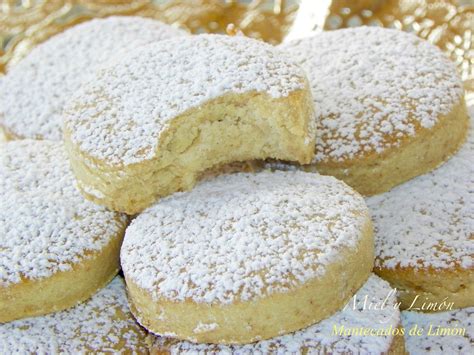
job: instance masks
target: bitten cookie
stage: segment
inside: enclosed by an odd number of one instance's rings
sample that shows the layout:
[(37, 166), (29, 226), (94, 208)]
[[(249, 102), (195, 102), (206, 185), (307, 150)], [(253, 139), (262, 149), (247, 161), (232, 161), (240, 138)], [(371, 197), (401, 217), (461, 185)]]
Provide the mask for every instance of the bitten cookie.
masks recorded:
[(360, 27), (325, 32), (303, 39), (291, 41), (280, 46), (301, 64), (310, 78), (316, 115), (316, 151), (312, 164), (306, 168), (327, 175), (332, 175), (344, 181), (363, 195), (372, 195), (384, 192), (405, 181), (434, 169), (458, 150), (467, 133), (468, 117), (463, 96), (463, 86), (454, 66), (438, 48), (414, 35), (396, 30), (373, 27)]
[(190, 192), (172, 195), (140, 214), (127, 229), (121, 252), (121, 261), (128, 288), (132, 311), (141, 324), (154, 333), (195, 342), (226, 343), (246, 343), (270, 338), (304, 328), (331, 315), (342, 307), (370, 275), (373, 264), (373, 248), (372, 227), (364, 201), (360, 195), (335, 178), (302, 172), (257, 173), (225, 175), (199, 185)]
[(119, 268), (119, 251), (127, 221), (126, 216), (107, 210), (84, 199), (74, 185), (74, 181), (63, 145), (55, 142), (46, 141), (22, 140), (4, 143), (0, 150), (0, 323), (31, 316), (35, 316), (68, 308), (88, 298), (113, 278)]
[(144, 330), (136, 323), (129, 310), (124, 283), (122, 277), (116, 277), (111, 283), (87, 301), (67, 310), (44, 316), (14, 321), (6, 324), (0, 324), (0, 354), (83, 354), (87, 353), (142, 354), (147, 353), (146, 335)]
[(159, 198), (174, 192), (191, 188), (195, 183), (196, 177), (209, 168), (231, 162), (273, 157), (308, 163), (314, 154), (314, 123), (311, 96), (305, 75), (299, 67), (272, 46), (249, 38), (218, 35), (200, 35), (162, 41), (133, 52), (121, 61), (103, 71), (74, 97), (66, 112), (65, 140), (79, 187), (88, 199), (116, 210), (133, 214), (139, 212)]
[(70, 96), (77, 91), (82, 84), (90, 80), (97, 69), (105, 64), (142, 45), (164, 39), (183, 35), (185, 32), (154, 20), (137, 17), (111, 17), (104, 19), (96, 19), (80, 24), (57, 35), (34, 48), (28, 56), (10, 69), (5, 77), (0, 78), (0, 126), (5, 131), (7, 139), (25, 138), (61, 140), (63, 120), (62, 111)]
[(402, 323), (405, 329), (405, 339), (407, 351), (411, 354), (423, 355), (426, 354), (472, 354), (474, 347), (474, 307), (446, 312), (430, 314), (415, 312), (402, 312)]
[[(152, 343), (150, 351), (153, 354), (209, 354), (221, 355), (225, 354), (242, 355), (267, 354), (404, 354), (404, 340), (400, 325), (400, 313), (396, 305), (396, 297), (389, 284), (376, 276), (371, 276), (364, 285), (342, 309), (330, 317), (305, 329), (293, 333), (267, 340), (245, 345), (233, 345), (199, 344), (168, 338), (150, 336)], [(366, 297), (368, 301), (364, 304)], [(372, 308), (377, 305), (377, 309)]]
[(474, 245), (473, 240), (474, 224), (474, 131), (471, 127), (468, 139), (459, 152), (444, 165), (430, 173), (416, 178), (384, 194), (366, 199), (372, 213), (376, 232), (376, 263), (375, 272), (399, 289), (402, 307), (423, 311), (444, 311), (448, 305), (456, 308), (474, 306)]

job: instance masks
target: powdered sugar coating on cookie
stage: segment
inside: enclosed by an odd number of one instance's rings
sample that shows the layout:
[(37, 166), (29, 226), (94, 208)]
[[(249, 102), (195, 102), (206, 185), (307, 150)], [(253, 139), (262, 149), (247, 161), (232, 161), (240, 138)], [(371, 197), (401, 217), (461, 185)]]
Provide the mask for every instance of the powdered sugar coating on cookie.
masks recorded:
[(305, 172), (264, 172), (256, 174), (242, 174), (226, 175), (203, 183), (190, 192), (175, 194), (146, 210), (135, 219), (127, 230), (121, 253), (122, 266), (126, 278), (150, 293), (154, 299), (163, 298), (180, 301), (191, 299), (195, 302), (228, 304), (238, 300), (247, 301), (264, 297), (270, 294), (290, 291), (310, 280), (324, 276), (328, 265), (339, 260), (342, 252), (348, 248), (356, 248), (363, 237), (368, 217), (368, 212), (363, 199), (354, 191), (334, 178)]
[(471, 127), (467, 140), (458, 153), (438, 169), (407, 182), (386, 193), (365, 199), (373, 216), (376, 245), (376, 266), (386, 268), (404, 267), (423, 268), (451, 268), (459, 266), (465, 269), (473, 268), (474, 244), (472, 240), (474, 232), (474, 130), (474, 106), (471, 106)]
[[(474, 307), (461, 309), (447, 312), (432, 313), (402, 312), (402, 324), (406, 330), (405, 337), (406, 350), (411, 354), (467, 354), (472, 353), (474, 341)], [(407, 332), (415, 327), (423, 330), (422, 334), (417, 336), (410, 336)], [(448, 335), (436, 334), (439, 331), (446, 331), (454, 332)], [(464, 331), (464, 334), (460, 333), (456, 334), (455, 331)]]
[[(400, 321), (400, 313), (396, 305), (396, 298), (387, 282), (373, 275), (347, 304), (343, 309), (327, 319), (305, 329), (297, 332), (267, 340), (240, 346), (236, 345), (232, 346), (204, 344), (198, 344), (159, 337), (155, 338), (154, 347), (168, 351), (172, 354), (229, 354), (240, 355), (263, 354), (298, 354), (308, 350), (308, 354), (319, 353), (332, 353), (336, 354), (367, 353), (378, 354), (387, 353), (393, 340), (390, 329), (394, 332)], [(362, 331), (368, 328), (382, 335), (372, 336), (344, 335), (334, 334), (334, 327), (339, 330), (348, 331)], [(365, 296), (370, 304), (381, 304), (386, 300), (384, 308), (379, 310), (364, 308)], [(384, 330), (387, 334), (382, 334)]]
[(154, 158), (160, 135), (173, 118), (212, 99), (231, 93), (238, 94), (253, 92), (263, 92), (274, 98), (286, 97), (295, 90), (303, 88), (306, 80), (303, 71), (294, 63), (270, 45), (249, 38), (218, 35), (201, 35), (167, 40), (144, 47), (132, 53), (115, 65), (101, 71), (95, 80), (81, 90), (74, 96), (66, 114), (66, 127), (70, 133), (72, 142), (84, 153), (91, 157), (105, 161), (109, 164), (131, 164)]
[(105, 19), (95, 19), (76, 26), (54, 37), (34, 48), (28, 56), (11, 69), (5, 77), (0, 79), (0, 123), (15, 135), (22, 137), (61, 140), (63, 119), (62, 110), (72, 94), (78, 90), (81, 84), (91, 80), (96, 70), (105, 64), (142, 45), (160, 40), (183, 35), (185, 32), (154, 20), (137, 17), (110, 17)]
[(307, 38), (291, 41), (280, 46), (290, 54), (306, 70), (311, 84), (316, 115), (316, 153), (313, 162), (343, 161), (361, 157), (368, 154), (379, 154), (388, 149), (395, 147), (416, 134), (419, 130), (432, 128), (438, 123), (440, 116), (449, 113), (455, 105), (459, 103), (463, 94), (462, 81), (458, 76), (454, 65), (439, 49), (414, 35), (396, 30), (373, 27), (360, 27), (324, 32)]
[(49, 141), (22, 140), (5, 143), (0, 150), (0, 286), (6, 286), (20, 282), (24, 279), (37, 279), (49, 277), (58, 272), (71, 270), (73, 264), (80, 262), (93, 253), (99, 251), (116, 238), (120, 238), (127, 221), (126, 217), (85, 200), (74, 185), (75, 181), (69, 169), (69, 163), (62, 144)]
[(146, 352), (145, 333), (134, 320), (129, 310), (125, 289), (125, 285), (121, 277), (116, 277), (111, 283), (87, 301), (67, 310), (44, 316), (19, 320), (4, 324), (0, 324), (0, 353), (5, 354), (9, 353), (22, 354), (30, 353), (43, 354), (83, 354), (87, 352), (139, 354)]

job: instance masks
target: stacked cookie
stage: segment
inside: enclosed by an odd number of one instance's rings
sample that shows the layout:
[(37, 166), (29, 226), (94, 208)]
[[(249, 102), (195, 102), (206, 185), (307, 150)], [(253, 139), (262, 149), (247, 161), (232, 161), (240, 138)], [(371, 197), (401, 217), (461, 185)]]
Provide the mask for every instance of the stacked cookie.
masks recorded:
[[(468, 119), (462, 86), (451, 63), (434, 47), (413, 36), (393, 30), (362, 28), (329, 32), (275, 47), (248, 38), (217, 35), (188, 35), (156, 21), (117, 17), (86, 22), (44, 42), (0, 81), (0, 125), (8, 142), (1, 145), (0, 323), (0, 350), (47, 352), (105, 351), (175, 353), (262, 353), (341, 352), (402, 353), (404, 331), (394, 287), (398, 288), (401, 305), (408, 309), (418, 294), (437, 304), (452, 296), (453, 308), (472, 306), (472, 251), (468, 240), (472, 235), (472, 138), (449, 162), (429, 173), (456, 152), (466, 139)], [(239, 170), (239, 162), (268, 160), (254, 172), (225, 174), (229, 169)], [(360, 196), (389, 191), (366, 199)], [(128, 291), (128, 303), (124, 295), (124, 280)], [(125, 280), (116, 275), (121, 267)], [(370, 214), (375, 222), (375, 237)]]
[[(317, 131), (316, 153), (312, 163), (302, 169), (336, 176), (365, 195), (380, 194), (366, 199), (374, 221), (376, 256), (374, 272), (388, 281), (398, 292), (399, 306), (408, 311), (402, 317), (408, 352), (413, 354), (451, 349), (458, 354), (472, 350), (472, 313), (468, 307), (474, 306), (474, 253), (472, 238), (474, 229), (473, 170), (474, 162), (472, 122), (468, 118), (461, 82), (455, 73), (454, 67), (436, 48), (409, 34), (375, 28), (356, 28), (323, 33), (312, 37), (289, 41), (283, 45), (309, 73), (316, 113)], [(266, 165), (272, 169), (293, 170), (298, 167), (271, 162)], [(439, 312), (438, 316), (429, 316), (419, 312)], [(437, 321), (442, 330), (436, 334)], [(438, 166), (454, 155), (445, 165)], [(409, 331), (417, 328), (420, 333)], [(411, 180), (405, 180), (426, 173)]]

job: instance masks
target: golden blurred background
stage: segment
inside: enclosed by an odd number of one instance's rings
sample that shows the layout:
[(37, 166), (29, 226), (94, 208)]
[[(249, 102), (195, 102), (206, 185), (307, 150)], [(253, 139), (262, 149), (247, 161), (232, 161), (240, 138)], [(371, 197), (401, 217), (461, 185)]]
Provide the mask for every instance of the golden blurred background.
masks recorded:
[(186, 29), (192, 33), (215, 32), (213, 33), (238, 32), (276, 44), (282, 41), (286, 36), (293, 37), (303, 36), (313, 31), (330, 30), (346, 27), (365, 25), (375, 25), (395, 28), (412, 32), (438, 46), (455, 62), (468, 90), (474, 91), (474, 0), (361, 0), (357, 1), (341, 0), (305, 0), (299, 1), (271, 0), (137, 0), (133, 1), (117, 0), (0, 0), (0, 72), (4, 72), (22, 58), (37, 44), (73, 25), (97, 17), (104, 17), (112, 15), (133, 15), (149, 17)]

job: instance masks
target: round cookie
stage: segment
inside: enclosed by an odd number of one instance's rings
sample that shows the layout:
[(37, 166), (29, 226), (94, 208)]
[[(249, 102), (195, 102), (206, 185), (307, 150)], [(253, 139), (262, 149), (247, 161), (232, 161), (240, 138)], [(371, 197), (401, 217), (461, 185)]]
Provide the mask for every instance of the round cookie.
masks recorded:
[[(474, 347), (474, 307), (471, 307), (463, 309), (431, 314), (416, 312), (402, 312), (402, 323), (405, 329), (405, 341), (407, 351), (411, 354), (423, 355), (424, 354), (472, 354)], [(414, 329), (418, 330), (424, 330), (418, 334), (410, 334), (409, 331)]]
[(87, 353), (142, 354), (147, 353), (146, 333), (135, 321), (129, 310), (125, 289), (125, 285), (121, 277), (116, 277), (110, 284), (101, 290), (90, 299), (70, 309), (45, 316), (23, 319), (0, 325), (0, 353), (5, 354), (17, 353), (22, 354), (30, 353), (43, 354), (82, 354)]
[[(199, 344), (162, 337), (152, 337), (151, 354), (226, 354), (241, 355), (264, 354), (369, 354), (404, 354), (404, 347), (403, 334), (400, 328), (400, 313), (396, 305), (396, 296), (387, 282), (373, 275), (346, 305), (343, 309), (323, 321), (297, 332), (250, 344), (238, 345), (206, 344)], [(363, 305), (366, 297), (372, 305), (379, 305), (380, 309), (373, 309)], [(366, 335), (362, 332), (373, 332)]]
[(463, 96), (463, 86), (453, 63), (436, 47), (414, 35), (396, 30), (373, 27), (359, 27), (325, 32), (307, 38), (291, 41), (280, 46), (301, 64), (309, 76), (316, 113), (316, 152), (312, 163), (305, 169), (340, 178), (363, 195), (372, 195), (384, 192), (401, 183), (435, 168), (450, 157), (461, 145), (467, 132), (468, 117)]
[(95, 19), (75, 26), (37, 46), (28, 56), (10, 69), (5, 77), (0, 78), (0, 125), (5, 131), (8, 139), (23, 138), (61, 140), (63, 120), (62, 111), (73, 93), (77, 91), (82, 84), (92, 79), (94, 72), (107, 63), (140, 46), (160, 40), (183, 35), (185, 32), (154, 20), (137, 17), (111, 17), (104, 19)]
[(270, 338), (304, 328), (329, 316), (341, 308), (370, 275), (373, 264), (373, 249), (372, 226), (364, 201), (360, 195), (335, 178), (297, 171), (251, 174), (239, 173), (221, 176), (213, 180), (204, 182), (189, 192), (172, 195), (140, 214), (127, 229), (121, 252), (122, 268), (126, 279), (132, 311), (141, 324), (156, 334), (197, 342), (222, 343), (246, 343)]
[(143, 47), (98, 74), (95, 79), (76, 94), (66, 111), (65, 140), (79, 187), (88, 199), (118, 211), (135, 214), (159, 199), (174, 192), (191, 188), (200, 174), (207, 169), (236, 161), (244, 161), (271, 157), (308, 163), (314, 154), (314, 125), (311, 95), (306, 78), (301, 68), (272, 46), (249, 38), (218, 35), (200, 35), (167, 40)]
[(106, 210), (84, 199), (74, 185), (74, 181), (63, 145), (57, 142), (46, 141), (22, 140), (3, 143), (0, 152), (0, 323), (31, 316), (40, 315), (68, 308), (88, 298), (112, 279), (118, 271), (120, 246), (127, 222), (127, 216)]
[(375, 227), (376, 253), (375, 272), (387, 280), (399, 290), (402, 307), (423, 311), (442, 311), (446, 309), (443, 305), (448, 304), (456, 308), (474, 306), (474, 245), (472, 241), (474, 229), (474, 131), (471, 127), (468, 139), (458, 153), (442, 166), (426, 175), (420, 176), (384, 194), (368, 198), (367, 203), (371, 210)]

